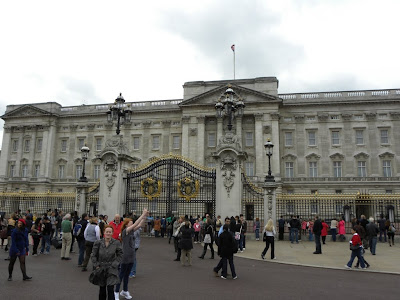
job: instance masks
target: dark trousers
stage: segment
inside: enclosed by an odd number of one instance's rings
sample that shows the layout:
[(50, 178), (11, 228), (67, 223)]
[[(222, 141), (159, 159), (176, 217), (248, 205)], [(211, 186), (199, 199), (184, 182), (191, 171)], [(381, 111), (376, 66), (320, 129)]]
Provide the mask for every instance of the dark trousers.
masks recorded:
[(114, 293), (114, 286), (112, 285), (108, 286), (100, 286), (99, 299), (100, 300), (115, 300)]
[(273, 259), (275, 257), (274, 252), (274, 237), (272, 236), (267, 236), (266, 239), (266, 245), (262, 253), (262, 256), (265, 256), (270, 246), (271, 246), (271, 259)]
[(316, 252), (318, 253), (322, 253), (321, 244), (321, 242), (320, 235), (314, 234), (315, 236)]
[(161, 228), (161, 237), (164, 238), (166, 232), (166, 228)]
[(322, 236), (322, 238), (321, 236), (323, 244), (325, 244), (326, 238), (326, 236)]
[(41, 237), (37, 235), (32, 235), (33, 241), (34, 242), (33, 247), (33, 255), (37, 254), (37, 250), (40, 242), (40, 239)]
[(221, 275), (225, 277), (227, 276), (227, 264), (229, 260), (229, 263), (233, 279), (236, 275), (235, 268), (233, 260), (233, 255), (229, 257), (222, 257), (222, 271)]
[(83, 268), (87, 268), (92, 251), (94, 243), (95, 242), (86, 241), (85, 244), (85, 257), (84, 261), (82, 265)]
[(81, 238), (79, 238), (77, 239), (79, 250), (79, 252), (78, 265), (82, 265), (83, 261), (84, 261), (85, 251), (85, 239)]
[(115, 289), (116, 290), (114, 291), (119, 293), (120, 289), (120, 284), (122, 280), (123, 284), (123, 289), (124, 291), (128, 291), (128, 285), (129, 277), (131, 270), (133, 266), (133, 263), (129, 263), (127, 264), (121, 264), (120, 266), (120, 270), (119, 275), (120, 283), (116, 285)]
[(284, 227), (279, 227), (279, 240), (284, 240)]

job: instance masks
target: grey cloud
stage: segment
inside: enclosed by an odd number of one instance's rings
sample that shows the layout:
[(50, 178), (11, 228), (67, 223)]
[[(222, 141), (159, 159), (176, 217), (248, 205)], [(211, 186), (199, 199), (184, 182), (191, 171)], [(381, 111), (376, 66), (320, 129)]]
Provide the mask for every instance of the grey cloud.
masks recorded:
[(96, 96), (96, 91), (93, 84), (87, 80), (74, 79), (76, 78), (62, 77), (61, 80), (64, 87), (61, 92), (57, 95), (59, 99), (64, 100), (61, 102), (65, 105), (73, 105), (93, 103), (97, 103), (102, 101)]
[[(210, 59), (223, 78), (233, 78), (233, 59), (230, 47), (233, 42), (236, 46), (236, 78), (245, 78), (263, 76), (275, 76), (282, 69), (290, 69), (293, 64), (300, 62), (304, 57), (303, 48), (290, 43), (276, 36), (271, 30), (281, 22), (281, 17), (266, 10), (261, 1), (251, 2), (238, 1), (233, 4), (229, 1), (220, 1), (212, 3), (205, 10), (190, 14), (179, 11), (169, 11), (162, 20), (163, 26), (166, 30), (180, 36), (185, 40), (189, 41), (209, 59)], [(195, 80), (204, 80), (198, 78)]]

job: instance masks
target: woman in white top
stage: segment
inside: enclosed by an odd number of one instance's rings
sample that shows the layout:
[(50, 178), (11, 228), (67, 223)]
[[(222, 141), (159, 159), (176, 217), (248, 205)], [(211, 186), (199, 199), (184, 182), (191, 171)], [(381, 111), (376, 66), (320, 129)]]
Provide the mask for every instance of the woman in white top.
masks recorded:
[(264, 233), (263, 235), (266, 242), (266, 246), (261, 255), (262, 259), (265, 259), (265, 256), (268, 250), (270, 245), (271, 245), (271, 259), (276, 259), (274, 252), (274, 237), (276, 233), (275, 227), (274, 227), (272, 219), (269, 219), (264, 229)]

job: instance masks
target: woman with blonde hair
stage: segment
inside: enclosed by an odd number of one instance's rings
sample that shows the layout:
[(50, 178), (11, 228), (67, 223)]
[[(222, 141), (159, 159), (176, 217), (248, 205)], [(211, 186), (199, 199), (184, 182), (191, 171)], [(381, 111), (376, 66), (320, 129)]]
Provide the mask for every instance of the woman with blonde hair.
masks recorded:
[(272, 219), (269, 219), (264, 229), (263, 238), (263, 239), (266, 243), (266, 246), (263, 251), (260, 258), (265, 259), (265, 256), (270, 246), (271, 246), (271, 259), (276, 259), (274, 252), (274, 237), (276, 233), (275, 227), (274, 227)]

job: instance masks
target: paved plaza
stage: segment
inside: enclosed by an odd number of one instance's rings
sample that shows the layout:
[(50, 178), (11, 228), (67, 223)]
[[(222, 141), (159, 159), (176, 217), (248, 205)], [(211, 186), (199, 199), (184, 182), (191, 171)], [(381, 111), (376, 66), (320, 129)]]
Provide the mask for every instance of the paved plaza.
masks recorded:
[[(198, 259), (203, 247), (199, 244), (194, 245), (192, 267), (182, 267), (179, 262), (172, 261), (176, 257), (172, 244), (168, 244), (167, 239), (143, 237), (140, 250), (138, 252), (138, 273), (136, 278), (130, 279), (129, 289), (134, 299), (178, 299), (183, 297), (193, 299), (304, 299), (317, 296), (327, 299), (349, 298), (360, 299), (399, 299), (400, 269), (400, 245), (391, 247), (387, 244), (378, 243), (376, 256), (372, 256), (367, 250), (365, 257), (372, 267), (367, 270), (345, 270), (344, 266), (350, 256), (347, 242), (341, 243), (328, 242), (322, 247), (323, 255), (313, 255), (314, 243), (306, 241), (295, 244), (285, 241), (276, 243), (276, 252), (277, 260), (271, 261), (268, 251), (265, 262), (259, 256), (265, 244), (260, 241), (248, 241), (244, 252), (236, 255), (234, 260), (238, 276), (237, 280), (216, 278), (211, 270), (218, 263), (218, 257), (212, 261), (209, 249), (204, 260)], [(22, 281), (18, 260), (14, 268), (13, 281), (8, 283), (8, 261), (3, 260), (7, 256), (4, 250), (0, 250), (0, 299), (98, 299), (98, 287), (88, 282), (89, 272), (82, 272), (77, 266), (78, 253), (73, 253), (71, 262), (60, 260), (60, 251), (52, 248), (50, 255), (31, 256), (27, 258), (28, 275), (33, 277), (32, 281)]]

